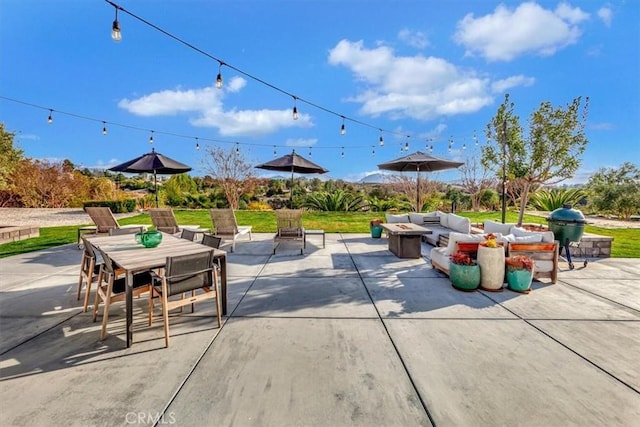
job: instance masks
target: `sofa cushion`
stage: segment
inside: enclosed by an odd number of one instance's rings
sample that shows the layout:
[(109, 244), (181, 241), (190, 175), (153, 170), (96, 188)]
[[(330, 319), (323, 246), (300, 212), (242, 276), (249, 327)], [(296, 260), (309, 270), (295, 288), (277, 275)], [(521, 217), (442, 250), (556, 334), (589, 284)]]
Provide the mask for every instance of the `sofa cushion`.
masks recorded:
[(430, 257), (432, 266), (435, 264), (440, 267), (447, 271), (449, 270), (450, 264), (450, 255), (447, 251), (447, 247), (436, 247), (431, 249), (430, 253)]
[[(553, 232), (549, 231), (545, 232), (535, 232), (524, 229), (519, 227), (513, 226), (510, 231), (515, 237), (538, 236), (540, 240), (525, 240), (524, 241), (552, 243), (555, 239)], [(516, 240), (519, 241), (523, 241), (523, 240)]]
[(409, 223), (409, 215), (407, 214), (387, 214), (389, 213), (385, 214), (387, 223)]
[(467, 218), (459, 216), (455, 214), (448, 214), (448, 223), (447, 227), (456, 232), (465, 233), (470, 233), (471, 229), (470, 220)]
[(409, 222), (420, 225), (428, 225), (433, 224), (440, 225), (440, 219), (436, 212), (432, 212), (430, 213), (409, 213)]
[(512, 234), (510, 229), (516, 224), (510, 223), (506, 223), (504, 224), (497, 222), (489, 220), (484, 220), (484, 233), (500, 233), (504, 235)]
[(476, 234), (453, 232), (449, 232), (449, 239), (447, 248), (448, 254), (452, 254), (455, 250), (457, 242), (482, 242), (486, 240), (485, 235), (481, 234)]
[(437, 225), (427, 225), (427, 229), (431, 230), (431, 234), (427, 234), (423, 235), (425, 238), (426, 242), (434, 246), (438, 246), (440, 235), (448, 235), (452, 231), (447, 228)]

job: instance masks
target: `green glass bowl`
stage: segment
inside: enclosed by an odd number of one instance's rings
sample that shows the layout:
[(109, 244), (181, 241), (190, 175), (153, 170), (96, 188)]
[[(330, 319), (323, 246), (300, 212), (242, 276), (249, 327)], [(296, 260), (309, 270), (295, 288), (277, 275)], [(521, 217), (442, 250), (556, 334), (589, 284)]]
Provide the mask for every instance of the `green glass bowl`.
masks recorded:
[(142, 245), (148, 248), (152, 248), (156, 247), (161, 243), (162, 239), (162, 233), (157, 231), (148, 231), (150, 232), (145, 232), (141, 234), (140, 238)]

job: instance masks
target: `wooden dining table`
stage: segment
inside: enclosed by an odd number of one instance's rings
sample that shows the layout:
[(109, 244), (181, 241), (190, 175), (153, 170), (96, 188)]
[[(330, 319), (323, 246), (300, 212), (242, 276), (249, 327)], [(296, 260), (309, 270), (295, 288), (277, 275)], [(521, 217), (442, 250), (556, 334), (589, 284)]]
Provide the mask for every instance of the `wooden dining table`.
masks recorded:
[(109, 256), (114, 263), (126, 273), (126, 346), (130, 348), (133, 337), (133, 274), (141, 272), (165, 267), (167, 256), (194, 254), (214, 250), (214, 259), (220, 262), (221, 301), (222, 315), (227, 315), (227, 272), (226, 251), (209, 247), (196, 242), (176, 237), (163, 232), (162, 241), (156, 248), (147, 248), (136, 242), (134, 234), (114, 236), (90, 236), (86, 239), (93, 245), (99, 248)]

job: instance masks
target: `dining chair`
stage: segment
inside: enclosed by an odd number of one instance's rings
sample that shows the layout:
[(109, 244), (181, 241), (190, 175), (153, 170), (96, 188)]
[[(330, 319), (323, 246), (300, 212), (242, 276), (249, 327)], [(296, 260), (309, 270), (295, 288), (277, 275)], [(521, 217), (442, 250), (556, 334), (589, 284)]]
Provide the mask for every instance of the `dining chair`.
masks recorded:
[[(170, 340), (169, 336), (169, 321), (168, 312), (173, 309), (191, 304), (193, 310), (193, 304), (208, 299), (215, 299), (218, 329), (221, 325), (221, 308), (218, 290), (218, 276), (213, 264), (214, 250), (194, 254), (178, 255), (167, 257), (166, 266), (163, 273), (152, 272), (153, 284), (149, 298), (149, 325), (153, 323), (153, 296), (157, 295), (161, 301), (165, 338), (165, 346), (169, 347)], [(203, 290), (198, 294), (192, 293), (192, 297), (168, 300), (173, 296), (196, 290)]]
[(231, 252), (234, 252), (236, 239), (241, 235), (248, 234), (251, 241), (252, 239), (252, 226), (238, 226), (235, 214), (233, 209), (210, 209), (210, 214), (215, 232), (215, 235), (232, 240)]
[(185, 239), (191, 241), (195, 241), (197, 233), (197, 232), (191, 229), (182, 229), (180, 236), (180, 238)]
[(80, 271), (77, 292), (77, 300), (80, 300), (83, 284), (86, 282), (85, 294), (83, 306), (83, 312), (86, 312), (88, 308), (89, 297), (91, 290), (92, 283), (98, 280), (102, 262), (98, 262), (93, 245), (83, 236), (81, 236), (83, 247), (83, 252), (80, 267)]
[(212, 248), (219, 249), (222, 239), (221, 237), (209, 233), (205, 233), (201, 242), (201, 244), (212, 247)]
[[(126, 277), (118, 277), (118, 274), (114, 267), (113, 263), (107, 254), (99, 248), (95, 247), (101, 256), (103, 261), (99, 275), (94, 306), (93, 321), (97, 320), (99, 304), (103, 302), (103, 313), (101, 335), (101, 340), (104, 340), (106, 336), (106, 329), (111, 303), (125, 300), (126, 282)], [(138, 296), (146, 292), (150, 293), (151, 289), (152, 277), (150, 272), (144, 271), (133, 275), (133, 295)]]
[(111, 236), (133, 234), (144, 232), (144, 228), (143, 226), (140, 226), (136, 227), (118, 228), (110, 229), (109, 232), (109, 236)]

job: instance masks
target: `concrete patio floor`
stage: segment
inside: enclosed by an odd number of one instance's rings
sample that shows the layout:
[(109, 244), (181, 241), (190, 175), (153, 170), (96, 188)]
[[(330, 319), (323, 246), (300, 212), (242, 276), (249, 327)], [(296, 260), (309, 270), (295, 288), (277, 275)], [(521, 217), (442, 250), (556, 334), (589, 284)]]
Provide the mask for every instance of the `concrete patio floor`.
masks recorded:
[(216, 326), (212, 304), (199, 304), (194, 312), (175, 313), (170, 319), (171, 347), (166, 350), (160, 316), (151, 328), (146, 326), (146, 299), (134, 300), (134, 346), (124, 348), (124, 306), (117, 303), (111, 310), (107, 340), (99, 341), (100, 328), (75, 298), (81, 252), (73, 244), (0, 260), (0, 426), (104, 426), (131, 425), (236, 426), (639, 426), (640, 414), (640, 261), (607, 258), (570, 271), (563, 262), (557, 284), (536, 281), (530, 294), (455, 291), (447, 277), (432, 269), (428, 259), (398, 259), (387, 250), (387, 239), (373, 239), (364, 234), (327, 234), (325, 249), (320, 237), (309, 238), (304, 256), (294, 244), (281, 246), (275, 256), (271, 252), (271, 234), (256, 234), (253, 241), (240, 240), (229, 256), (229, 311), (220, 330)]

